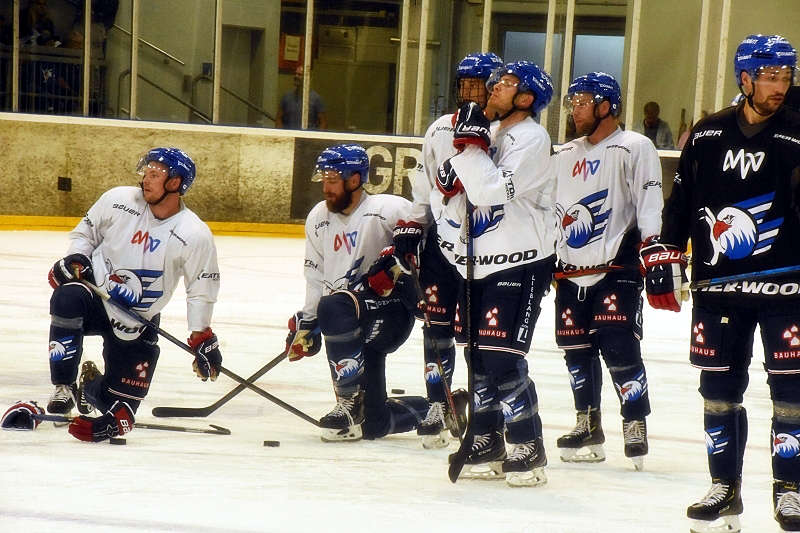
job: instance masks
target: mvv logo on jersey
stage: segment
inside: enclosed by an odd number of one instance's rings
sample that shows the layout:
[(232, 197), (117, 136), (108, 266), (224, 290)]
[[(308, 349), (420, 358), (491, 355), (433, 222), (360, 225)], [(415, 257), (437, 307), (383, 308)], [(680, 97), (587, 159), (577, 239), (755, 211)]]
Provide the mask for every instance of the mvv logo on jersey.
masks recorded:
[(576, 177), (582, 174), (584, 182), (590, 174), (595, 175), (599, 168), (600, 164), (600, 160), (588, 160), (585, 158), (580, 161), (577, 161), (574, 166), (572, 172), (572, 177)]
[(149, 235), (149, 232), (145, 232), (143, 233), (138, 229), (130, 241), (133, 244), (144, 244), (146, 251), (154, 252), (160, 244), (162, 240), (156, 239)]
[(343, 246), (345, 246), (348, 253), (352, 253), (352, 248), (355, 246), (358, 232), (354, 231), (349, 233), (345, 232), (336, 235), (334, 239), (334, 250), (337, 251)]
[(744, 181), (751, 169), (757, 173), (765, 158), (765, 154), (763, 151), (754, 153), (745, 152), (744, 149), (740, 149), (735, 155), (732, 150), (728, 150), (725, 155), (723, 166), (723, 171), (733, 170), (738, 166), (741, 177)]

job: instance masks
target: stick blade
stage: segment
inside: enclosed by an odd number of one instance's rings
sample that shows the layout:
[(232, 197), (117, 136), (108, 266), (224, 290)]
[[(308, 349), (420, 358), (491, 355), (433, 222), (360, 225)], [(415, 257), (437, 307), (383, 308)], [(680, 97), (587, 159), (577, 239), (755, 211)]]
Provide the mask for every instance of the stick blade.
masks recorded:
[(205, 408), (193, 408), (171, 407), (154, 407), (152, 410), (152, 415), (159, 418), (170, 417), (204, 417), (211, 413)]

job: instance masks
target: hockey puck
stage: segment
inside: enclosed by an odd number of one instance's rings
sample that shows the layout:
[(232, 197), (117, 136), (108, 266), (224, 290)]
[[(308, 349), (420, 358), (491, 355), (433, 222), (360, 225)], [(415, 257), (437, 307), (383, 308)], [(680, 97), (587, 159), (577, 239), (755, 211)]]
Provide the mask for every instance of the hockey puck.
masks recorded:
[(394, 394), (405, 394), (406, 391), (404, 389), (394, 388), (395, 389), (391, 389), (391, 393)]
[(264, 441), (263, 442), (263, 446), (268, 447), (277, 447), (281, 446), (279, 441), (270, 440), (266, 440)]
[(127, 443), (125, 438), (113, 438), (113, 437), (109, 439), (109, 444), (116, 445), (126, 445)]

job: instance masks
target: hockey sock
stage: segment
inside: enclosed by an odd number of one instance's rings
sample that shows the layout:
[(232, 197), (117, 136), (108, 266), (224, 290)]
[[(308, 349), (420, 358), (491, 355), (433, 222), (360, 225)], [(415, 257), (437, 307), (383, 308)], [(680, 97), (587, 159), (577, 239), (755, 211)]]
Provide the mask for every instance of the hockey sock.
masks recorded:
[(572, 389), (575, 407), (577, 411), (585, 411), (590, 408), (599, 408), (601, 401), (601, 392), (603, 380), (602, 368), (599, 355), (593, 347), (588, 349), (566, 350), (565, 359), (569, 373), (570, 384)]
[(324, 337), (327, 355), (334, 387), (339, 395), (351, 395), (358, 391), (363, 383), (364, 365), (364, 359), (362, 353), (363, 342), (361, 337), (362, 333), (357, 316), (353, 300), (347, 293), (335, 293), (321, 299), (318, 308), (318, 322)]
[(386, 401), (385, 417), (377, 418), (368, 416), (363, 425), (363, 438), (368, 439), (379, 438), (389, 434), (408, 432), (416, 428), (426, 415), (429, 405), (427, 399), (417, 396), (392, 397)]
[(645, 369), (643, 364), (626, 367), (608, 367), (620, 402), (620, 412), (624, 420), (641, 420), (650, 414), (648, 387)]
[(426, 332), (424, 337), (425, 377), (426, 389), (428, 397), (431, 402), (445, 402), (446, 400), (437, 359), (437, 352), (441, 360), (448, 386), (452, 383), (452, 378), (454, 367), (455, 351), (454, 340), (451, 338), (439, 338)]
[(475, 382), (474, 387), (474, 414), (471, 426), (474, 434), (481, 434), (502, 428), (503, 420), (503, 415), (499, 402), (497, 401), (498, 393), (497, 387), (489, 383), (486, 375), (474, 375)]
[(82, 345), (84, 333), (84, 317), (88, 316), (92, 301), (92, 296), (83, 286), (76, 284), (69, 284), (61, 286), (54, 290), (50, 300), (50, 309), (51, 321), (49, 335), (49, 345), (51, 378), (52, 384), (69, 384), (76, 381), (82, 352)]
[(505, 383), (500, 386), (500, 403), (508, 434), (509, 443), (517, 443), (528, 442), (541, 435), (541, 423), (538, 413), (538, 400), (534, 384), (527, 376), (523, 379), (519, 380), (515, 383)]
[(772, 419), (771, 444), (773, 478), (781, 480), (800, 480), (800, 422), (800, 405), (791, 405), (782, 403), (775, 405), (775, 414)]
[(744, 452), (747, 439), (747, 421), (746, 410), (739, 404), (731, 404), (726, 402), (706, 400), (705, 405), (704, 419), (705, 435), (708, 455), (709, 471), (712, 478), (734, 479), (741, 478)]

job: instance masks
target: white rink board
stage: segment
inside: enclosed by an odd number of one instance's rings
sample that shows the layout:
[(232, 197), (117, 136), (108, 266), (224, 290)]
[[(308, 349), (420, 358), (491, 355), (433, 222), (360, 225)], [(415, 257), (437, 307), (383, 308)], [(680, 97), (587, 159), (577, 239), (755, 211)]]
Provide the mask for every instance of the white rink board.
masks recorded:
[[(549, 462), (546, 486), (513, 489), (498, 481), (461, 481), (454, 485), (447, 479), (447, 454), (455, 449), (424, 451), (413, 433), (370, 442), (323, 444), (314, 426), (247, 390), (205, 419), (157, 419), (150, 414), (153, 406), (208, 406), (235, 386), (229, 378), (203, 383), (193, 376), (190, 356), (162, 339), (162, 352), (150, 393), (138, 412), (139, 421), (202, 427), (211, 422), (231, 429), (230, 437), (136, 429), (127, 436), (127, 446), (82, 443), (48, 422), (33, 432), (0, 431), (0, 529), (3, 533), (141, 531), (212, 532), (471, 532), (546, 533), (639, 531), (646, 532), (689, 531), (684, 508), (704, 494), (709, 487), (697, 371), (688, 365), (689, 309), (677, 314), (646, 309), (644, 350), (653, 414), (649, 417), (650, 449), (643, 472), (637, 474), (623, 454), (618, 403), (606, 371), (603, 398), (607, 461), (592, 466), (560, 463), (554, 441), (575, 423), (567, 371), (554, 339), (553, 294), (546, 298), (528, 359), (538, 393)], [(303, 243), (301, 239), (217, 237), (223, 285), (212, 323), (220, 339), (225, 366), (245, 378), (283, 350), (287, 318), (303, 305)], [(49, 321), (47, 271), (67, 248), (66, 232), (2, 232), (0, 246), (0, 406), (4, 409), (17, 400), (36, 400), (44, 404), (52, 391), (49, 379), (47, 347)], [(779, 531), (771, 513), (771, 478), (769, 440), (771, 405), (765, 382), (762, 350), (757, 346), (746, 403), (751, 437), (745, 459), (743, 532)], [(325, 354), (299, 362), (283, 362), (256, 382), (259, 386), (317, 418), (334, 405)], [(417, 327), (405, 345), (387, 359), (387, 388), (404, 388), (408, 394), (424, 394), (421, 333)], [(181, 339), (186, 335), (184, 294), (181, 285), (162, 315), (162, 327)], [(84, 357), (103, 365), (97, 338), (85, 342)], [(463, 361), (459, 354), (456, 385), (466, 384)], [(263, 440), (280, 440), (279, 448), (262, 447)]]

